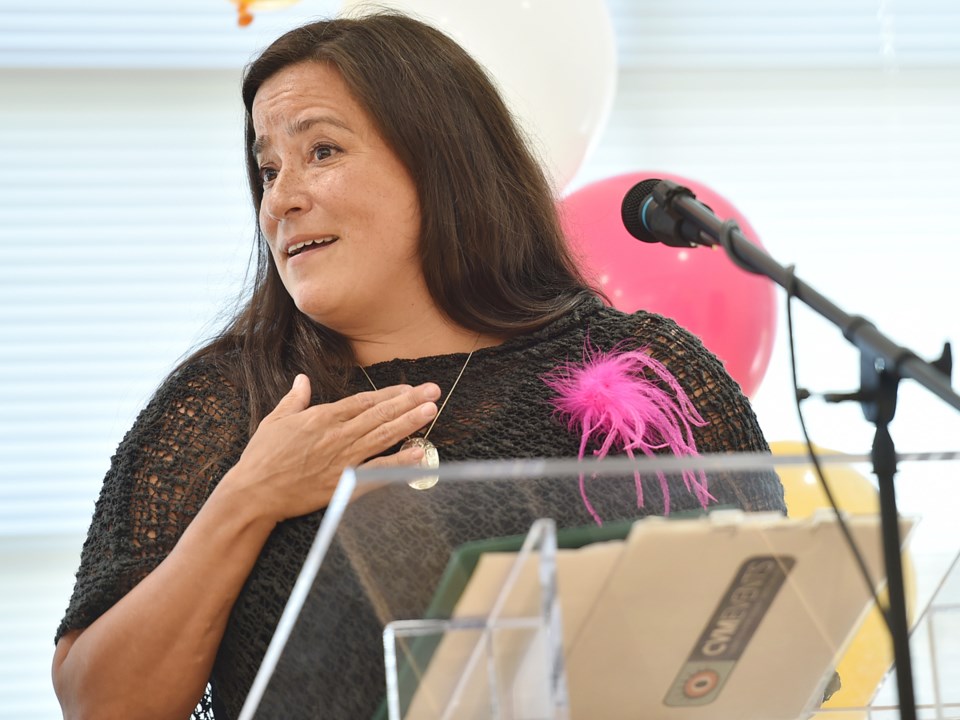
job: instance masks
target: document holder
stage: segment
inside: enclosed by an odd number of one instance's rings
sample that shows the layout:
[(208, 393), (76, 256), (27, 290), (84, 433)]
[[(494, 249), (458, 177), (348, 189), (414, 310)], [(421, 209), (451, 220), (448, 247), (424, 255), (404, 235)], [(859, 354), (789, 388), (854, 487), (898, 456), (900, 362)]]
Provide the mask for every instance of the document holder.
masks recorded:
[[(245, 704), (239, 720), (322, 718), (513, 720), (655, 718), (683, 720), (895, 717), (896, 697), (891, 698), (889, 637), (877, 635), (869, 689), (837, 686), (836, 668), (875, 610), (873, 593), (883, 594), (885, 582), (879, 518), (874, 512), (837, 515), (827, 507), (797, 518), (769, 512), (748, 512), (711, 501), (704, 510), (688, 482), (705, 478), (712, 493), (728, 499), (769, 482), (774, 472), (802, 467), (807, 458), (732, 453), (692, 458), (529, 459), (444, 464), (437, 469), (347, 470), (321, 522)], [(955, 463), (922, 457), (902, 460), (897, 487), (913, 613), (918, 705), (947, 718), (960, 716), (960, 577), (953, 571), (960, 548), (960, 528), (944, 499), (960, 495)], [(825, 456), (828, 481), (834, 465), (860, 474), (868, 487), (869, 467), (864, 456)], [(407, 484), (429, 472), (440, 479), (434, 488), (418, 491)], [(844, 536), (843, 526), (854, 541), (870, 580), (865, 579)], [(662, 505), (666, 487), (672, 510), (667, 517), (648, 514)]]

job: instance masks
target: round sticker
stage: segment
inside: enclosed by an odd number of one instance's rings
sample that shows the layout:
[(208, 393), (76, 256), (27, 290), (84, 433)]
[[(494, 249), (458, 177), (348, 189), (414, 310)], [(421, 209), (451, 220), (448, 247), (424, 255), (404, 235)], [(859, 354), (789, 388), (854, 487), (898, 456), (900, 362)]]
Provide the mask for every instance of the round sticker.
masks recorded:
[(686, 697), (692, 699), (702, 699), (718, 687), (720, 678), (716, 671), (707, 669), (708, 670), (702, 670), (694, 674), (684, 683), (683, 692)]

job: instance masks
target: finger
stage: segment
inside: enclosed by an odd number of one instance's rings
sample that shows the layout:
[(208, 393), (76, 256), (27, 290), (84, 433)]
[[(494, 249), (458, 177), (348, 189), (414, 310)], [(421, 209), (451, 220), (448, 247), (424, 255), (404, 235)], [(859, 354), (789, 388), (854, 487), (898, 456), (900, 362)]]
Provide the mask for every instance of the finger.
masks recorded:
[(374, 407), (379, 403), (395, 398), (412, 389), (410, 385), (400, 385), (386, 387), (373, 391), (366, 391), (349, 396), (325, 406), (328, 412), (332, 413), (333, 418), (341, 422), (349, 421), (364, 412)]
[[(371, 457), (394, 445), (429, 424), (436, 416), (438, 412), (437, 405), (431, 401), (410, 406), (397, 404), (402, 400), (410, 403), (412, 395), (405, 398), (398, 398), (388, 404), (389, 410), (379, 406), (365, 413), (344, 426), (344, 436), (356, 438), (352, 447), (360, 457)], [(409, 407), (392, 420), (382, 420), (383, 413), (392, 416), (398, 408)]]
[[(331, 416), (340, 423), (340, 431), (345, 441), (351, 443), (387, 424), (397, 420), (416, 408), (421, 407), (418, 424), (408, 417), (403, 424), (405, 429), (392, 442), (370, 449), (369, 455), (375, 455), (431, 420), (436, 412), (433, 402), (440, 397), (440, 389), (435, 383), (425, 383), (416, 387), (405, 385), (392, 386), (372, 392), (362, 392), (328, 405), (317, 406), (313, 410), (320, 422), (326, 423)], [(384, 439), (391, 433), (384, 432)]]
[(346, 419), (359, 434), (364, 434), (383, 424), (394, 421), (403, 415), (420, 406), (432, 403), (440, 398), (440, 389), (435, 383), (425, 383), (416, 387), (405, 386), (402, 392), (385, 399), (370, 397), (362, 398), (357, 395), (353, 396), (356, 401), (352, 408), (357, 411), (353, 417)]
[[(407, 389), (391, 398), (370, 404), (346, 423), (346, 429), (357, 437), (370, 433), (385, 425), (396, 421), (413, 411), (419, 411), (420, 423), (407, 429), (408, 434), (433, 418), (435, 411), (435, 402), (440, 396), (440, 388), (435, 383), (426, 383), (416, 387)], [(409, 421), (403, 424), (409, 425)]]
[(275, 407), (263, 420), (275, 419), (301, 412), (310, 406), (311, 394), (311, 386), (308, 376), (299, 373), (294, 380), (291, 389), (283, 396)]

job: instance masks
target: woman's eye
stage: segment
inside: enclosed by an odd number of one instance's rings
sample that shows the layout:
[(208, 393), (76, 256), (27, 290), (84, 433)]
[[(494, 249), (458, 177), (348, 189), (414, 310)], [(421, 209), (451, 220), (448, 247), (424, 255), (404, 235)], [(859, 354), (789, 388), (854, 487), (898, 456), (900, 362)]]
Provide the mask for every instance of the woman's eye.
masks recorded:
[(323, 160), (327, 159), (333, 155), (336, 149), (329, 145), (318, 145), (313, 150), (315, 159), (319, 160)]
[(259, 171), (259, 177), (262, 185), (266, 185), (273, 181), (276, 177), (276, 172), (273, 168), (265, 167), (261, 167)]

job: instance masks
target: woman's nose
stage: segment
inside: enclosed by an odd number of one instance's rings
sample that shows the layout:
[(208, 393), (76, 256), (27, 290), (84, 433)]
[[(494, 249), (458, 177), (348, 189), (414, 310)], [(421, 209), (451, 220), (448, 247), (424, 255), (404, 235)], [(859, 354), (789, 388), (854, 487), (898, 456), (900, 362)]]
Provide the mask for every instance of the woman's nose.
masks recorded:
[(304, 212), (309, 208), (309, 197), (302, 176), (292, 169), (280, 169), (271, 184), (265, 189), (262, 203), (267, 213), (272, 219), (279, 221), (292, 215)]

